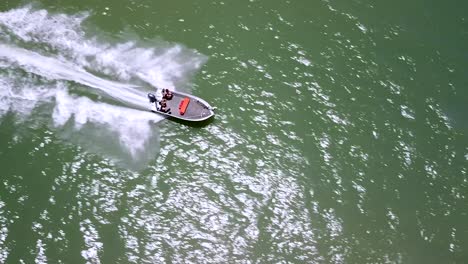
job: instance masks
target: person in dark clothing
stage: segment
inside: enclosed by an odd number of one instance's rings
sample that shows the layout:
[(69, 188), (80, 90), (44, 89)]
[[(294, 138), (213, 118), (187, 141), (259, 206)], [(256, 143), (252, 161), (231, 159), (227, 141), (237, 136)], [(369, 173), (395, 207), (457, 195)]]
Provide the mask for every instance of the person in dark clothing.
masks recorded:
[(169, 100), (171, 100), (173, 97), (173, 93), (168, 89), (164, 89), (162, 90), (163, 96), (163, 98)]
[(171, 114), (170, 110), (171, 109), (167, 107), (166, 99), (163, 99), (160, 103), (159, 101), (160, 107), (159, 111), (160, 110), (162, 112), (166, 113)]

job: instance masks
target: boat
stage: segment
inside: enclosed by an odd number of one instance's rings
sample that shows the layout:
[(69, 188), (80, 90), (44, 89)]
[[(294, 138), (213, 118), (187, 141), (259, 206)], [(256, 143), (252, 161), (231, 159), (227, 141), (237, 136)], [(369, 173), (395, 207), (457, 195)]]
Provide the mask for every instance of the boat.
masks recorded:
[[(165, 91), (170, 91), (167, 89), (156, 89), (156, 93), (148, 93), (148, 98), (151, 104), (150, 111), (160, 115), (171, 117), (178, 120), (198, 122), (207, 120), (214, 116), (214, 112), (215, 108), (211, 107), (206, 101), (196, 96), (178, 91), (172, 90), (167, 94), (171, 96), (164, 96)], [(162, 108), (161, 103), (165, 102), (166, 106)]]

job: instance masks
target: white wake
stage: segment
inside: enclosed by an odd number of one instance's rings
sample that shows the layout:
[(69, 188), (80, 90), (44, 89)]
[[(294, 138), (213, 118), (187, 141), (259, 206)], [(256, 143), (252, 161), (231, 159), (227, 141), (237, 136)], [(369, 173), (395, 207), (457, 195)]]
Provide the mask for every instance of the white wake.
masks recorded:
[[(154, 149), (149, 150), (146, 146), (155, 142), (158, 136), (151, 124), (163, 120), (160, 116), (147, 112), (147, 93), (156, 87), (165, 87), (175, 89), (180, 86), (185, 86), (192, 75), (206, 60), (205, 56), (176, 44), (166, 43), (159, 41), (150, 46), (148, 42), (137, 40), (128, 41), (117, 36), (114, 41), (103, 41), (98, 38), (99, 34), (90, 37), (86, 30), (86, 20), (89, 15), (85, 13), (76, 15), (52, 14), (45, 10), (35, 10), (29, 6), (0, 13), (0, 117), (9, 112), (15, 113), (19, 120), (26, 120), (39, 111), (48, 111), (53, 129), (58, 131), (71, 129), (80, 133), (63, 133), (80, 144), (88, 145), (97, 151), (113, 149), (111, 155), (123, 159), (132, 158), (137, 160), (154, 153)], [(123, 155), (116, 153), (115, 148), (109, 146), (113, 142), (103, 142), (110, 138), (117, 141)], [(52, 107), (39, 107), (44, 105)]]

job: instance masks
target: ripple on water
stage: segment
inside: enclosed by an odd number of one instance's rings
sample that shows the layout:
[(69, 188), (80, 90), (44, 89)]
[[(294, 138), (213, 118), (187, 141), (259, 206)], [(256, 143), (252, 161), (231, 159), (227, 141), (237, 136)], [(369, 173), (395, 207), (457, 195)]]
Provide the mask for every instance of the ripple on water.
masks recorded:
[(99, 235), (95, 227), (89, 219), (86, 219), (80, 222), (80, 232), (82, 233), (85, 246), (86, 249), (81, 251), (81, 256), (87, 261), (91, 263), (101, 263), (99, 256), (99, 252), (103, 250), (103, 244), (100, 240)]
[(5, 263), (6, 260), (8, 256), (9, 250), (9, 249), (5, 243), (6, 239), (8, 235), (8, 225), (9, 227), (8, 220), (8, 215), (6, 211), (5, 210), (5, 204), (4, 202), (0, 200), (0, 262)]

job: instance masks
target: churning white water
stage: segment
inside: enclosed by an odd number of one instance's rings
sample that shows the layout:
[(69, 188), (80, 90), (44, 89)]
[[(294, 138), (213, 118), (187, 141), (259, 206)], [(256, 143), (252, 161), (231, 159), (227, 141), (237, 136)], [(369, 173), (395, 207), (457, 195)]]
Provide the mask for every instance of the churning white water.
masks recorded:
[[(179, 45), (159, 42), (150, 47), (141, 41), (116, 40), (115, 43), (106, 43), (86, 34), (84, 24), (89, 14), (70, 15), (62, 14), (51, 14), (45, 10), (36, 10), (28, 6), (0, 13), (0, 117), (9, 112), (13, 112), (21, 120), (27, 119), (44, 104), (53, 105), (48, 108), (53, 129), (59, 131), (68, 129), (68, 124), (72, 124), (72, 130), (80, 132), (75, 134), (67, 132), (67, 138), (75, 139), (81, 145), (87, 145), (94, 150), (99, 151), (113, 149), (111, 156), (116, 156), (120, 159), (140, 159), (154, 153), (154, 149), (148, 150), (147, 145), (158, 140), (154, 125), (163, 118), (144, 110), (148, 107), (146, 93), (157, 87), (166, 87), (174, 89), (179, 85), (184, 85), (189, 77), (201, 66), (206, 59), (203, 55)], [(86, 90), (86, 94), (94, 94), (106, 98), (105, 102), (98, 102), (93, 99), (73, 93), (70, 89), (77, 86)], [(124, 155), (116, 154), (115, 148), (109, 147), (113, 142), (102, 142), (107, 139), (114, 139)], [(86, 141), (95, 141), (90, 144), (82, 143)]]
[(146, 92), (137, 89), (137, 87), (127, 84), (120, 83), (100, 78), (88, 72), (79, 66), (69, 62), (46, 56), (20, 48), (12, 47), (0, 44), (0, 59), (3, 59), (3, 62), (8, 62), (13, 66), (20, 67), (27, 72), (39, 75), (51, 80), (62, 80), (73, 81), (86, 86), (96, 89), (117, 100), (130, 106), (143, 110), (148, 107), (145, 100)]

